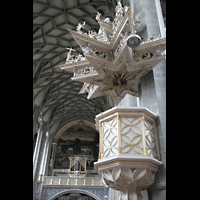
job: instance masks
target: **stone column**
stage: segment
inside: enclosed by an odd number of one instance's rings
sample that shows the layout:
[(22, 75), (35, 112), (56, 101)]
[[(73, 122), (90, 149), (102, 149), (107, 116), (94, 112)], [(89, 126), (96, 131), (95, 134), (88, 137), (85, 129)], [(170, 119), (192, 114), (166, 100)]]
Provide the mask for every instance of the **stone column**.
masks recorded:
[(164, 19), (163, 19), (161, 7), (160, 2), (159, 0), (143, 0), (143, 6), (145, 14), (145, 21), (147, 29), (148, 37), (149, 38), (153, 36), (153, 37), (157, 37), (160, 33), (161, 36), (165, 36), (164, 23)]
[(42, 137), (42, 131), (43, 133), (42, 129), (43, 125), (42, 117), (42, 113), (41, 112), (39, 118), (38, 116), (38, 121), (39, 127), (38, 134), (35, 147), (34, 151), (33, 160), (33, 176), (34, 178), (37, 163), (38, 159), (38, 156), (41, 143)]
[(46, 134), (46, 138), (43, 152), (42, 159), (40, 167), (40, 173), (38, 174), (43, 175), (44, 168), (45, 164), (45, 160), (46, 156), (47, 152), (46, 154), (47, 149), (47, 145), (49, 137), (49, 133), (47, 131)]
[(46, 151), (44, 161), (43, 170), (43, 174), (45, 177), (46, 171), (48, 169), (47, 166), (49, 167), (48, 158), (50, 149), (50, 145), (49, 136), (47, 141), (46, 145), (47, 143), (46, 147)]
[[(166, 195), (166, 59), (165, 59), (152, 69), (154, 70), (150, 72), (143, 77), (141, 77), (141, 81), (139, 87), (140, 105), (146, 107), (150, 110), (157, 114), (158, 116), (156, 120), (156, 127), (158, 139), (160, 156), (160, 159), (163, 163), (155, 177), (155, 183), (148, 190), (149, 195), (150, 199), (160, 199), (165, 200), (166, 198), (165, 193)], [(145, 18), (146, 24), (147, 38), (156, 37), (160, 34), (162, 37), (166, 35), (163, 18), (161, 6), (159, 0), (143, 0), (143, 5), (145, 12)]]
[(160, 31), (161, 37), (166, 37), (166, 34), (164, 21), (162, 11), (160, 0), (155, 0), (155, 4), (157, 13), (158, 20)]
[(33, 199), (35, 199), (35, 197), (37, 190), (38, 187), (37, 186), (39, 176), (39, 172), (42, 160), (44, 148), (45, 142), (45, 134), (44, 134), (46, 131), (46, 124), (47, 123), (43, 124), (42, 129), (40, 135), (41, 133), (41, 140), (40, 138), (39, 143), (36, 156), (35, 158), (35, 162), (33, 166)]
[(49, 138), (49, 134), (50, 133), (46, 132), (46, 138), (44, 146), (42, 158), (40, 166), (39, 179), (38, 179), (40, 182), (38, 187), (39, 187), (38, 191), (39, 191), (38, 195), (38, 199), (41, 199), (42, 193), (42, 185), (44, 177), (46, 162), (47, 162), (48, 148)]
[(115, 190), (111, 188), (109, 188), (108, 196), (108, 200), (119, 200), (120, 192), (120, 191)]
[(50, 161), (50, 168), (53, 172), (55, 158), (56, 149), (57, 143), (52, 143), (52, 153)]
[(129, 94), (127, 94), (121, 101), (118, 105), (117, 107), (139, 107), (139, 98), (131, 95)]
[[(131, 14), (130, 19), (131, 17), (131, 22), (132, 24), (135, 20), (135, 16), (134, 7), (134, 1), (133, 0), (129, 0), (129, 5)], [(134, 33), (133, 26), (130, 27), (132, 28), (131, 32)]]
[(145, 15), (144, 8), (143, 4), (144, 6), (143, 0), (129, 0), (130, 9), (131, 13), (131, 20), (134, 21), (135, 21), (135, 17), (138, 15), (142, 19), (140, 23), (137, 27), (136, 29), (137, 33), (138, 33), (144, 30), (146, 26)]

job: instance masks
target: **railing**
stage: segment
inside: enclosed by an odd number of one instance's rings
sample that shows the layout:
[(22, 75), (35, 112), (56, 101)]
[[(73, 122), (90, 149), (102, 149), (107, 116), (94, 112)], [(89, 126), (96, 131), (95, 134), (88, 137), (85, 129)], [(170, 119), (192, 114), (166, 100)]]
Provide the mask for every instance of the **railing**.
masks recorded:
[(74, 185), (83, 186), (104, 186), (103, 182), (102, 181), (101, 177), (88, 177), (82, 178), (66, 177), (50, 176), (45, 176), (43, 181), (43, 185), (67, 185), (76, 186)]
[[(69, 169), (53, 169), (53, 172), (56, 173), (61, 172), (68, 173), (69, 171)], [(93, 170), (88, 170), (89, 169), (85, 170), (88, 172), (86, 173), (97, 173)]]

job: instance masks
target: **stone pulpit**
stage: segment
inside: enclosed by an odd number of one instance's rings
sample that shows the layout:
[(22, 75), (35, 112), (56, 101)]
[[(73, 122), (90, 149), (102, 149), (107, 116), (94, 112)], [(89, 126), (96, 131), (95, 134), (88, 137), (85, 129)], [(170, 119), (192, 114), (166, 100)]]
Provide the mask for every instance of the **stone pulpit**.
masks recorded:
[(142, 193), (146, 192), (146, 189), (154, 183), (155, 174), (162, 163), (159, 160), (159, 151), (156, 131), (155, 120), (157, 116), (152, 112), (146, 108), (140, 107), (131, 107), (127, 108), (123, 107), (115, 107), (96, 116), (96, 126), (99, 131), (100, 138), (99, 153), (99, 161), (94, 163), (94, 169), (102, 178), (104, 183), (110, 187), (121, 192), (120, 200), (143, 200)]

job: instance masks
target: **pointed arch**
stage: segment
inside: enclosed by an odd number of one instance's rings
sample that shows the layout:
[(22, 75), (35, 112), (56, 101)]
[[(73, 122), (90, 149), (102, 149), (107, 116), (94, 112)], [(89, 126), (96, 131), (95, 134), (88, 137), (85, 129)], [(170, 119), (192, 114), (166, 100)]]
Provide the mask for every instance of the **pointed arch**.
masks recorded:
[(59, 193), (58, 193), (51, 198), (50, 199), (50, 200), (54, 200), (61, 195), (67, 194), (70, 193), (80, 193), (85, 194), (92, 197), (96, 200), (101, 200), (99, 197), (92, 193), (88, 191), (79, 189), (71, 189), (63, 191)]
[(56, 134), (54, 138), (53, 143), (57, 143), (58, 140), (64, 131), (65, 131), (71, 127), (76, 125), (80, 123), (80, 121), (82, 121), (84, 125), (88, 126), (94, 129), (98, 132), (99, 132), (96, 128), (95, 124), (92, 123), (86, 120), (75, 120), (77, 121), (70, 122), (68, 123), (59, 130)]

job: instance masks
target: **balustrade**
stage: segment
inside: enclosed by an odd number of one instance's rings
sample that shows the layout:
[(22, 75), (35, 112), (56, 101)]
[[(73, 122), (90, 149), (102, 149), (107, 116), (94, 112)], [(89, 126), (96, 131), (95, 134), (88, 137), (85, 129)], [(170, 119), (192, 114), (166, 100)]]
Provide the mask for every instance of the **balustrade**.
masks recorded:
[(55, 186), (62, 185), (74, 186), (76, 185), (85, 187), (92, 186), (105, 186), (102, 181), (102, 178), (100, 177), (83, 177), (85, 178), (79, 177), (67, 177), (49, 176), (45, 176), (43, 181), (43, 185), (45, 186), (49, 186), (51, 185)]

